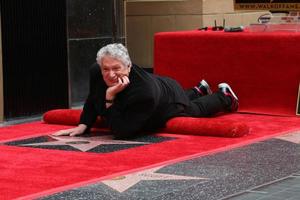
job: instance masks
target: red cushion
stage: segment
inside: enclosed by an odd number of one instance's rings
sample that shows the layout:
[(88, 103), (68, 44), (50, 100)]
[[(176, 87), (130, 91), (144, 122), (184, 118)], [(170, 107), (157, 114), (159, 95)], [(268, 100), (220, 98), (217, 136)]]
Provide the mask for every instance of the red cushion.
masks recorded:
[(240, 137), (245, 135), (249, 133), (249, 126), (242, 122), (238, 122), (233, 120), (215, 117), (211, 118), (203, 118), (181, 117), (177, 117), (168, 121), (164, 130), (165, 132), (178, 134), (197, 135), (207, 136), (228, 137)]
[[(46, 123), (53, 124), (57, 124), (74, 126), (78, 125), (80, 118), (80, 117), (82, 110), (80, 109), (54, 109), (56, 110), (51, 110), (47, 112), (43, 115), (43, 121)], [(101, 122), (101, 117), (98, 117), (95, 123), (94, 127), (103, 127), (104, 125), (102, 121)]]
[[(218, 118), (219, 117), (209, 118), (202, 118), (182, 117), (178, 117), (172, 119), (167, 122), (166, 128), (162, 130), (167, 133), (178, 134), (199, 135), (208, 136), (231, 137), (240, 137), (248, 133), (249, 133), (249, 128), (246, 124), (228, 119)], [(45, 123), (54, 124), (71, 125), (75, 126), (79, 123), (80, 115), (83, 110), (77, 109), (57, 109), (46, 112), (43, 116), (43, 120)], [(103, 121), (102, 123), (100, 116), (95, 123), (94, 127), (104, 127)]]

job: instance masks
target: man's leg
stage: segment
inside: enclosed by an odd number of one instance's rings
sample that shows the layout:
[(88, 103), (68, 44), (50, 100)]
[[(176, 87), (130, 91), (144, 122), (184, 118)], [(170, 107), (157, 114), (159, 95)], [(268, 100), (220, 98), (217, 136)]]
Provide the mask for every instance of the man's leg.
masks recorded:
[(189, 88), (191, 89), (185, 90), (185, 93), (190, 100), (193, 100), (198, 98), (202, 96), (202, 95), (193, 88)]
[(219, 112), (224, 112), (229, 105), (231, 105), (231, 99), (226, 97), (223, 93), (219, 91), (210, 95), (202, 96), (204, 97), (197, 98), (191, 101), (187, 111), (190, 116), (195, 117), (208, 117), (216, 114)]
[(237, 111), (238, 107), (238, 99), (228, 84), (225, 83), (219, 84), (219, 91), (210, 95), (203, 96), (190, 101), (190, 105), (187, 110), (188, 114), (194, 117), (208, 117), (218, 113), (219, 112), (233, 112)]
[(205, 80), (201, 80), (198, 85), (192, 88), (185, 91), (186, 94), (190, 100), (193, 100), (200, 97), (210, 94), (212, 94), (212, 92), (209, 85)]

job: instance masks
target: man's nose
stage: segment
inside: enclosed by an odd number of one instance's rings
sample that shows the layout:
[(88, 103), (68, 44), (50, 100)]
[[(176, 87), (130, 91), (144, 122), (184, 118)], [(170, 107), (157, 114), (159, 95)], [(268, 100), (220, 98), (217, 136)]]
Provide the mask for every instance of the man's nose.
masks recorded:
[(115, 72), (112, 70), (111, 69), (108, 73), (109, 77), (113, 78), (114, 76), (115, 78)]

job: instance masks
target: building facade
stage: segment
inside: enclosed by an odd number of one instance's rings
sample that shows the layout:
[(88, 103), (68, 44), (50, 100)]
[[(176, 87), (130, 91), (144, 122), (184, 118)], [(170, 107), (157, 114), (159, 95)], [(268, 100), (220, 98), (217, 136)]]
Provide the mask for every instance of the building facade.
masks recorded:
[(30, 0), (26, 1), (12, 0), (0, 0), (1, 14), (0, 38), (1, 42), (0, 51), (0, 120), (2, 121), (39, 115), (50, 109), (63, 108), (68, 108), (81, 105), (88, 94), (88, 68), (94, 62), (97, 50), (108, 43), (121, 42), (128, 46), (133, 62), (146, 68), (153, 68), (153, 37), (156, 32), (167, 31), (192, 30), (207, 26), (223, 25), (224, 21), (226, 26), (239, 26), (257, 22), (257, 18), (268, 11), (234, 11), (234, 0), (228, 0), (126, 0)]

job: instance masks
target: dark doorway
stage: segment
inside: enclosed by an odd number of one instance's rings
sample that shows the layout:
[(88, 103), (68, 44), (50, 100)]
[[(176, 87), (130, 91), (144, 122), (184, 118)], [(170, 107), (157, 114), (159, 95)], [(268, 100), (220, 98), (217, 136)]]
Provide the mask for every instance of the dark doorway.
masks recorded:
[(4, 110), (4, 118), (9, 119), (40, 114), (48, 110), (56, 108), (67, 108), (69, 103), (68, 98), (68, 67), (66, 17), (66, 0), (0, 0), (1, 12), (2, 39), (3, 59)]

